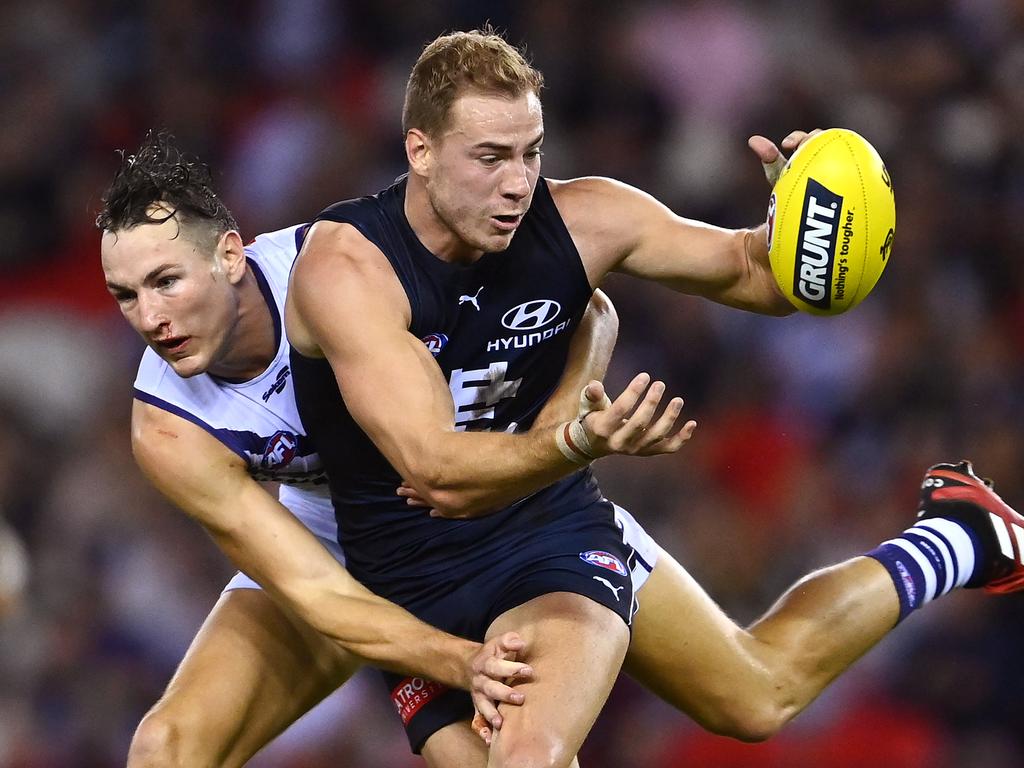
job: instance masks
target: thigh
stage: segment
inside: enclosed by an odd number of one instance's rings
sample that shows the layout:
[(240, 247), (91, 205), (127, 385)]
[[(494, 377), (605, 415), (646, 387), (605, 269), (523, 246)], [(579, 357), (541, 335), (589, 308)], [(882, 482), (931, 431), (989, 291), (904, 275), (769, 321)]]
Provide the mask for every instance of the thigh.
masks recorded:
[(664, 550), (658, 553), (657, 564), (643, 588), (640, 608), (634, 618), (632, 637), (624, 665), (625, 670), (647, 688), (674, 706), (702, 721), (701, 712), (717, 700), (742, 690), (749, 682), (755, 662), (748, 647), (751, 641), (748, 634), (728, 617), (686, 570)]
[(609, 608), (579, 594), (559, 592), (541, 596), (505, 612), (491, 624), (488, 637), (515, 629), (527, 643), (522, 658), (534, 668), (533, 678), (520, 684), (527, 701), (520, 707), (502, 706), (503, 725), (492, 741), (489, 766), (523, 761), (522, 752), (544, 759), (544, 765), (569, 766), (604, 704), (620, 669), (629, 639), (629, 631), (621, 616)]
[(188, 752), (207, 756), (217, 765), (240, 765), (309, 709), (346, 680), (361, 663), (278, 606), (264, 591), (256, 589), (235, 589), (224, 592), (197, 635), (164, 694), (152, 713), (176, 723), (192, 744)]

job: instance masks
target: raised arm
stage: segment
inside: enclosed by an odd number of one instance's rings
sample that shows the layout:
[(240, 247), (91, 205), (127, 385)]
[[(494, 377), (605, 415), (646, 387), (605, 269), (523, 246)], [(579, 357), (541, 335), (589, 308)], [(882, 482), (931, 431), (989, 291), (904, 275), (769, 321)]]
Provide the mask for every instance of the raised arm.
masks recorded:
[[(349, 225), (321, 221), (312, 228), (293, 271), (286, 315), (289, 338), (294, 348), (304, 354), (328, 358), (349, 412), (396, 470), (433, 507), (465, 510), (511, 502), (580, 468), (559, 450), (553, 430), (516, 434), (455, 431), (451, 393), (438, 366), (422, 342), (409, 332), (410, 311), (406, 295), (384, 255)], [(617, 402), (620, 410), (605, 418), (617, 427), (638, 402), (636, 422), (646, 427), (657, 408), (665, 387), (653, 387), (644, 395), (650, 377), (640, 377)], [(610, 432), (594, 439), (595, 456), (617, 451), (639, 453), (649, 448), (640, 428), (631, 425), (631, 433), (640, 437), (627, 445), (609, 438)]]
[(343, 648), (376, 665), (405, 674), (419, 675), (453, 686), (487, 694), (481, 700), (497, 697), (512, 702), (512, 690), (497, 681), (521, 672), (521, 664), (500, 659), (503, 647), (518, 645), (510, 639), (488, 647), (439, 631), (360, 585), (292, 514), (248, 475), (243, 460), (202, 429), (167, 411), (135, 400), (132, 417), (132, 447), (139, 466), (159, 491), (203, 526), (233, 563), (265, 588), (278, 601)]
[(678, 216), (647, 193), (612, 179), (590, 177), (561, 182), (549, 182), (557, 206), (579, 249), (592, 284), (598, 286), (608, 272), (617, 271), (654, 281), (680, 292), (702, 296), (720, 303), (765, 314), (788, 314), (794, 310), (777, 288), (768, 260), (766, 233), (763, 225), (753, 229), (728, 230)]

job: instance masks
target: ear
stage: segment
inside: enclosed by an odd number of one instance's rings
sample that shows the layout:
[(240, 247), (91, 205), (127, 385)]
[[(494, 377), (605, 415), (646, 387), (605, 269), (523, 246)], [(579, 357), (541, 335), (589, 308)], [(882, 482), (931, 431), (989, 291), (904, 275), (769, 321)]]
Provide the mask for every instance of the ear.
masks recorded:
[(419, 176), (427, 176), (433, 159), (433, 150), (429, 137), (420, 130), (413, 128), (408, 131), (405, 138), (405, 148), (410, 171)]
[(247, 266), (243, 242), (239, 233), (233, 229), (221, 235), (217, 245), (217, 254), (222, 264), (225, 275), (231, 284), (237, 284), (245, 275)]

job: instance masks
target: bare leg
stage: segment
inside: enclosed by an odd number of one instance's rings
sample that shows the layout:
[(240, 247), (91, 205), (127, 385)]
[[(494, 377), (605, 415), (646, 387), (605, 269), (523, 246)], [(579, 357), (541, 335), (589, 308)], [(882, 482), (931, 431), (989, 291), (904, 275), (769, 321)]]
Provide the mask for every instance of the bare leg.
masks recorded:
[(654, 571), (640, 594), (641, 608), (635, 618), (633, 636), (625, 664), (626, 670), (647, 688), (713, 732), (750, 741), (767, 739), (807, 706), (834, 679), (886, 635), (895, 626), (900, 606), (891, 579), (879, 562), (862, 556), (808, 575), (791, 587), (763, 617), (745, 630), (729, 619), (685, 570), (662, 550)]
[(628, 631), (621, 619), (610, 610), (582, 596), (568, 593), (552, 593), (532, 600), (507, 612), (494, 621), (488, 632), (489, 636), (514, 629), (525, 639), (527, 651), (522, 658), (534, 668), (534, 678), (521, 685), (527, 703), (519, 707), (501, 707), (505, 723), (492, 740), (488, 764), (492, 768), (566, 768), (574, 763), (575, 756), (604, 703), (618, 674), (628, 641)]
[(199, 632), (161, 699), (145, 717), (135, 733), (128, 756), (128, 768), (183, 766), (190, 768), (241, 766), (280, 732), (351, 676), (360, 663), (277, 606), (264, 591), (239, 588), (223, 594)]

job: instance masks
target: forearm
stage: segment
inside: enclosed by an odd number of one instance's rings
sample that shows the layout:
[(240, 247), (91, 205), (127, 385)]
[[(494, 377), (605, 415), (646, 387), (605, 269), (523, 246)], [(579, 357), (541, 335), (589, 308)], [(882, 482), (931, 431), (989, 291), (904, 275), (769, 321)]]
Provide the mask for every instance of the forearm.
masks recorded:
[(360, 584), (306, 531), (308, 542), (283, 529), (265, 537), (254, 530), (254, 525), (233, 531), (210, 529), (214, 540), (230, 559), (258, 582), (280, 603), (338, 646), (374, 665), (404, 674), (422, 675), (454, 687), (469, 688), (468, 663), (480, 645), (443, 632), (419, 620), (403, 608), (371, 592)]
[(490, 432), (448, 432), (438, 435), (408, 478), (409, 482), (433, 507), (463, 514), (504, 506), (545, 487), (578, 470), (581, 466), (569, 460), (558, 450), (554, 427), (538, 428), (522, 435)]
[[(368, 592), (364, 597), (354, 597), (342, 594), (326, 583), (292, 596), (291, 602), (301, 606), (302, 617), (316, 629), (368, 663), (400, 674), (421, 676), (449, 686), (468, 690), (470, 686), (469, 672), (471, 659), (481, 649), (479, 644), (444, 632), (421, 621), (399, 606)], [(359, 617), (357, 621), (350, 621), (351, 617)]]
[(617, 338), (619, 323), (614, 305), (602, 291), (597, 289), (572, 340), (565, 369), (558, 386), (534, 422), (533, 429), (551, 429), (563, 422), (576, 418), (579, 414), (581, 391), (592, 380), (603, 381), (608, 368)]

